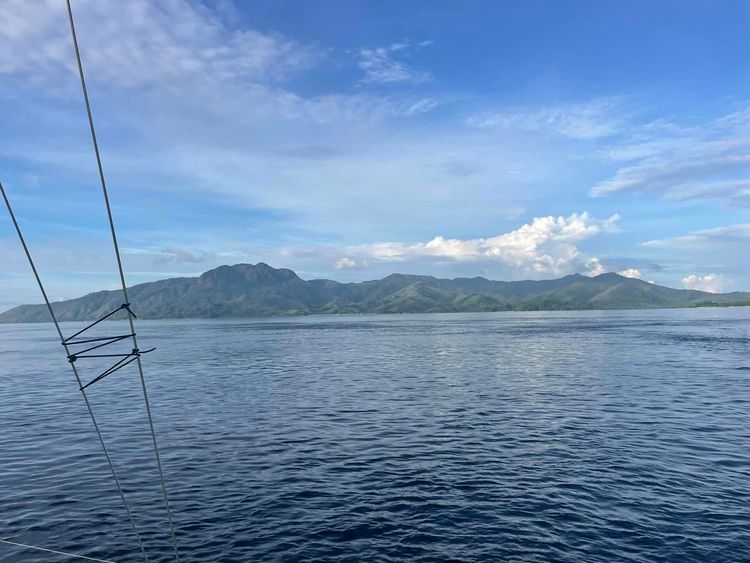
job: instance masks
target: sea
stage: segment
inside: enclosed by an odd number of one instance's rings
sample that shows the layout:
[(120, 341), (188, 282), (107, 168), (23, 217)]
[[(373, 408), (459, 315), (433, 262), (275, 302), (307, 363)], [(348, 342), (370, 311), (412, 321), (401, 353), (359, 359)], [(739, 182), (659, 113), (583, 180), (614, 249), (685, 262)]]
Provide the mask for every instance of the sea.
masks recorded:
[[(657, 310), (294, 317), (258, 319), (136, 321), (140, 349), (157, 348), (141, 358), (182, 562), (431, 562), (464, 561), (647, 562), (750, 561), (750, 307)], [(110, 561), (144, 560), (62, 346), (51, 324), (0, 325), (0, 539)], [(132, 363), (86, 389), (150, 561), (173, 561), (169, 530), (137, 369)], [(67, 556), (0, 543), (0, 562), (78, 561)], [(114, 358), (78, 359), (84, 383), (100, 373)], [(123, 322), (107, 322), (98, 327), (105, 334), (128, 333)], [(66, 336), (84, 326), (80, 323), (62, 323)], [(102, 348), (110, 352), (130, 346), (124, 342)]]

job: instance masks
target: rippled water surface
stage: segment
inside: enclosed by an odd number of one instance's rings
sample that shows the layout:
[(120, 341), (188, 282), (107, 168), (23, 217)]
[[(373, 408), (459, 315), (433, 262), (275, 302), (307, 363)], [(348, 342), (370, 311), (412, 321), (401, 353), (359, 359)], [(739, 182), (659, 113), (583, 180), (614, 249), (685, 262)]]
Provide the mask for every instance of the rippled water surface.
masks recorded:
[[(750, 561), (750, 308), (630, 312), (517, 313), (303, 318), (299, 319), (137, 322), (142, 347), (157, 346), (144, 363), (184, 561), (709, 561)], [(2, 538), (117, 561), (139, 561), (138, 549), (73, 377), (51, 325), (0, 325), (0, 526)], [(131, 366), (90, 387), (90, 396), (153, 561), (169, 561), (170, 547), (136, 369)], [(69, 561), (63, 558), (0, 545), (1, 561)], [(124, 331), (119, 323), (106, 323), (110, 332)], [(68, 335), (80, 325), (63, 324)]]

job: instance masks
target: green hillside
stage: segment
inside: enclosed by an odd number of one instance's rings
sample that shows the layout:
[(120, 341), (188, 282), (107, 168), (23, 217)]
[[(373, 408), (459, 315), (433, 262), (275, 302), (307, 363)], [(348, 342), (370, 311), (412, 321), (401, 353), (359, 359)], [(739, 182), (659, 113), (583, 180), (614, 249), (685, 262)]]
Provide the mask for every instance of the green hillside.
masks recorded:
[[(129, 288), (131, 304), (141, 319), (192, 318), (254, 317), (284, 315), (365, 313), (411, 313), (534, 310), (609, 309), (750, 305), (750, 293), (715, 294), (699, 291), (673, 289), (610, 273), (592, 277), (572, 275), (552, 280), (507, 282), (476, 278), (439, 279), (429, 276), (394, 274), (380, 280), (352, 283), (341, 283), (329, 280), (304, 280), (288, 269), (276, 269), (260, 263), (219, 267), (192, 278), (176, 278), (141, 284)], [(93, 320), (120, 306), (122, 299), (120, 291), (101, 291), (75, 299), (54, 303), (54, 310), (61, 321)], [(42, 322), (50, 320), (44, 305), (21, 305), (0, 314), (0, 322)]]

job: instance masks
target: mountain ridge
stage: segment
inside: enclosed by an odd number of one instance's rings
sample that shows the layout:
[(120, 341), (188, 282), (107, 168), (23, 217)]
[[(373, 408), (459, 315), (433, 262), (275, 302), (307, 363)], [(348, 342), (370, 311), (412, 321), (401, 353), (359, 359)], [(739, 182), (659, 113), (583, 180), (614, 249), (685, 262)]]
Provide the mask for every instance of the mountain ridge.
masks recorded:
[[(207, 271), (196, 277), (171, 278), (135, 285), (128, 289), (131, 305), (141, 319), (251, 317), (320, 314), (464, 312), (527, 310), (571, 310), (750, 305), (750, 291), (716, 294), (695, 290), (674, 289), (611, 273), (591, 277), (575, 274), (549, 280), (497, 281), (482, 277), (443, 279), (425, 275), (393, 274), (381, 279), (361, 282), (340, 282), (324, 279), (303, 280), (291, 269), (273, 267), (262, 263), (225, 265)], [(122, 301), (122, 292), (104, 290), (52, 304), (59, 321), (94, 320), (119, 307)], [(17, 323), (50, 321), (46, 305), (21, 305), (0, 313), (0, 323)]]

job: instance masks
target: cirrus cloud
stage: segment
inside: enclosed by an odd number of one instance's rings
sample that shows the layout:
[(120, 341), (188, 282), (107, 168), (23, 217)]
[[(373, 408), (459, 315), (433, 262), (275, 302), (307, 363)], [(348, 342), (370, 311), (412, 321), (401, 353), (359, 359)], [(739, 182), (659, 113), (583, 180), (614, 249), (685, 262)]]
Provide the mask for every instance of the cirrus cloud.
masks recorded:
[[(358, 52), (358, 67), (366, 74), (361, 82), (382, 84), (397, 83), (411, 83), (416, 84), (428, 81), (432, 78), (429, 72), (414, 69), (404, 62), (396, 59), (399, 53), (404, 57), (408, 57), (412, 46), (406, 42), (393, 44), (389, 46), (370, 49), (363, 49)], [(422, 42), (416, 47), (422, 47), (430, 44), (430, 42)]]
[(579, 103), (552, 106), (538, 109), (521, 109), (481, 113), (470, 116), (466, 122), (469, 127), (515, 129), (532, 132), (549, 131), (561, 136), (579, 140), (603, 138), (617, 133), (625, 124), (618, 100), (608, 98)]
[[(229, 29), (215, 13), (200, 4), (182, 0), (132, 0), (117, 3), (83, 0), (75, 3), (75, 14), (86, 67), (92, 81), (122, 88), (138, 88), (210, 81), (245, 83), (284, 77), (293, 72), (307, 68), (321, 55), (319, 51), (278, 34)], [(64, 2), (49, 0), (34, 2), (7, 0), (0, 11), (0, 74), (26, 76), (37, 82), (58, 81), (60, 76), (67, 76), (75, 87), (74, 61)]]
[(745, 224), (739, 224), (720, 227), (696, 230), (682, 236), (652, 240), (642, 243), (642, 246), (654, 248), (697, 247), (703, 247), (730, 242), (743, 242), (750, 239), (750, 223)]
[(680, 126), (662, 119), (640, 129), (634, 137), (601, 153), (609, 160), (627, 162), (625, 166), (620, 166), (611, 177), (600, 182), (591, 188), (590, 195), (596, 197), (608, 196), (624, 193), (656, 193), (672, 200), (705, 200), (710, 199), (742, 204), (750, 203), (750, 106), (704, 123), (690, 126)]

